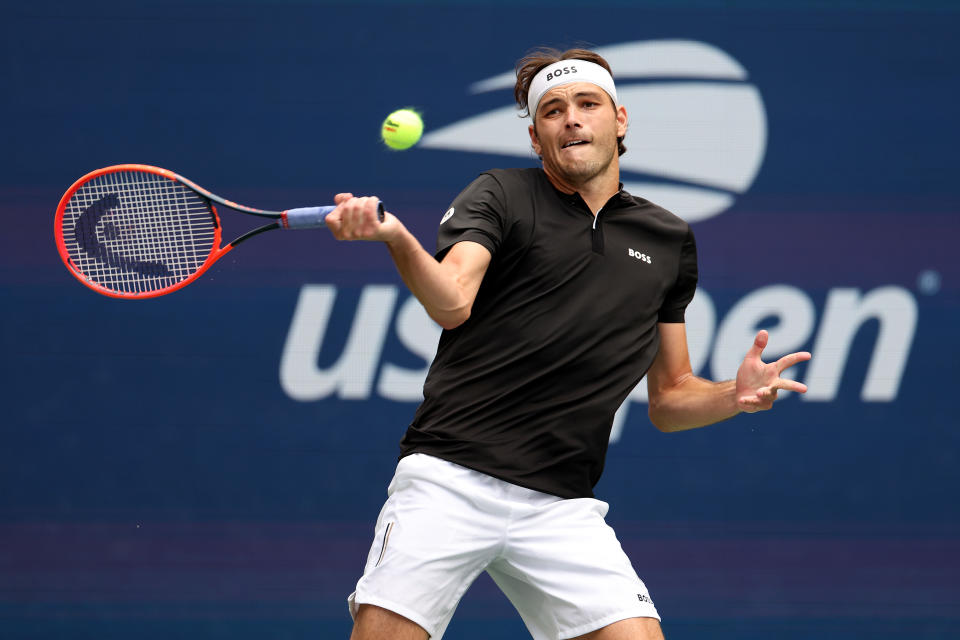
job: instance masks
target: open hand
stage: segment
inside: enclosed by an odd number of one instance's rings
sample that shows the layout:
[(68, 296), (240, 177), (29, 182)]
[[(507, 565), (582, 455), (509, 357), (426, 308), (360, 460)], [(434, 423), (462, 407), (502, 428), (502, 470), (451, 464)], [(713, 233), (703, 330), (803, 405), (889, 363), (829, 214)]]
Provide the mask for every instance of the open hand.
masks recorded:
[(769, 336), (767, 331), (761, 329), (758, 333), (752, 346), (738, 370), (736, 380), (736, 395), (738, 407), (741, 411), (750, 413), (771, 408), (777, 396), (777, 390), (781, 389), (805, 393), (807, 386), (797, 381), (780, 378), (782, 372), (796, 364), (811, 359), (811, 354), (807, 352), (798, 352), (787, 355), (772, 363), (764, 363), (761, 359), (762, 351), (767, 345)]

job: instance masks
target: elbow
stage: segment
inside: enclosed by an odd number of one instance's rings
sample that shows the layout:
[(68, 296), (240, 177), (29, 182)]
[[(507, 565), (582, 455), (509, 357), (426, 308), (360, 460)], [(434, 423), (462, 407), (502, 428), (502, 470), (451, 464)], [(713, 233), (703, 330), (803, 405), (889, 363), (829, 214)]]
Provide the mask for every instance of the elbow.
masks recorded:
[(660, 402), (650, 398), (648, 406), (648, 417), (652, 424), (660, 431), (664, 433), (671, 433), (678, 430), (677, 425), (669, 419)]
[(660, 431), (664, 433), (670, 433), (672, 430), (667, 422), (663, 420), (663, 417), (653, 410), (652, 406), (648, 411), (648, 416), (652, 424)]
[(688, 372), (672, 379), (667, 383), (648, 380), (648, 415), (651, 422), (658, 430), (664, 433), (670, 433), (686, 430), (699, 425), (690, 423), (689, 404), (687, 400), (690, 392), (689, 381), (693, 379), (693, 375)]
[(432, 319), (445, 330), (453, 330), (460, 326), (470, 318), (470, 307), (448, 311), (443, 311), (433, 312), (429, 314)]

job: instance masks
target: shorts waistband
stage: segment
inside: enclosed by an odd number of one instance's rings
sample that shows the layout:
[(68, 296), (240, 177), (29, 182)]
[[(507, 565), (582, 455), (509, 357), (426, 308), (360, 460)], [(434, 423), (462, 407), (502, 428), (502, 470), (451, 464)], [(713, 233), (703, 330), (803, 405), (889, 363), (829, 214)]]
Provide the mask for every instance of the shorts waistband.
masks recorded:
[(565, 500), (560, 497), (513, 484), (467, 467), (423, 453), (415, 453), (404, 457), (399, 461), (392, 488), (397, 481), (406, 478), (414, 477), (449, 486), (461, 492), (477, 493), (496, 500), (516, 503), (535, 508)]

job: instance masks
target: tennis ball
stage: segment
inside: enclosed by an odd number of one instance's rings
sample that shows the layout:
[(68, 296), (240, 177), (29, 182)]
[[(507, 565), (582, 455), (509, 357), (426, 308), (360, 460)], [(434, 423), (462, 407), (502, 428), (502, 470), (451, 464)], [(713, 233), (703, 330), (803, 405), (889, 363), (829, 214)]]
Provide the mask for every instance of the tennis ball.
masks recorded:
[(411, 109), (400, 109), (389, 114), (383, 123), (381, 133), (384, 143), (391, 148), (397, 150), (402, 150), (410, 148), (418, 142), (423, 132), (423, 122), (419, 114)]

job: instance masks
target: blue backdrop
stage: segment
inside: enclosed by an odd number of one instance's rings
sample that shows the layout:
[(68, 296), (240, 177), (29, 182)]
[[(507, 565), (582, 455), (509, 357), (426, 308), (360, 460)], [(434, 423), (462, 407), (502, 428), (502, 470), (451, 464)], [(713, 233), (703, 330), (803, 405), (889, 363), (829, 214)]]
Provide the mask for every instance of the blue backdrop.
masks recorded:
[[(161, 299), (134, 303), (96, 296), (68, 275), (50, 234), (56, 202), (76, 177), (101, 166), (129, 162), (163, 165), (235, 201), (274, 210), (329, 202), (337, 191), (379, 195), (430, 249), (439, 219), (459, 190), (486, 167), (534, 165), (502, 75), (532, 46), (585, 44), (609, 55), (631, 118), (623, 169), (627, 187), (691, 219), (700, 247), (701, 286), (688, 320), (694, 366), (704, 377), (730, 377), (757, 327), (771, 329), (769, 356), (807, 348), (815, 359), (795, 372), (811, 393), (781, 399), (773, 411), (682, 434), (662, 435), (647, 421), (642, 386), (620, 410), (598, 496), (612, 504), (609, 518), (661, 611), (668, 638), (945, 638), (960, 635), (960, 438), (952, 398), (958, 383), (960, 264), (951, 246), (960, 231), (956, 107), (960, 93), (960, 14), (952, 3), (687, 2), (268, 3), (248, 2), (4, 2), (0, 30), (2, 154), (0, 161), (0, 274), (4, 407), (0, 451), (0, 637), (346, 638), (350, 625), (344, 600), (355, 584), (438, 331), (409, 297), (381, 246), (335, 243), (324, 231), (266, 235), (241, 247), (189, 288)], [(491, 582), (482, 578), (467, 594), (448, 632), (451, 638), (525, 637), (519, 618)], [(384, 114), (406, 105), (423, 111), (428, 133), (418, 148), (389, 152), (377, 138)], [(227, 236), (251, 223), (222, 211)]]

